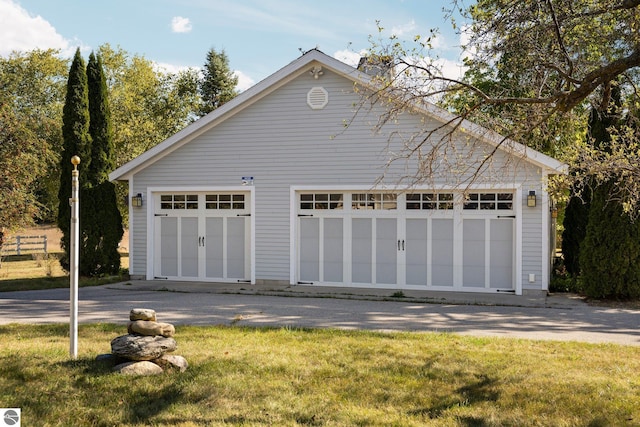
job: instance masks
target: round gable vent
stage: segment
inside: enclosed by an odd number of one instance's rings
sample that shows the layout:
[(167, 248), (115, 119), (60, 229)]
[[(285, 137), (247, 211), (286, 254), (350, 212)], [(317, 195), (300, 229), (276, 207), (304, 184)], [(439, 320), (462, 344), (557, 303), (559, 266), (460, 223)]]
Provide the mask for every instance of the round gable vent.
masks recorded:
[(314, 87), (310, 89), (307, 95), (307, 104), (313, 109), (323, 109), (327, 105), (328, 101), (328, 92), (322, 87)]

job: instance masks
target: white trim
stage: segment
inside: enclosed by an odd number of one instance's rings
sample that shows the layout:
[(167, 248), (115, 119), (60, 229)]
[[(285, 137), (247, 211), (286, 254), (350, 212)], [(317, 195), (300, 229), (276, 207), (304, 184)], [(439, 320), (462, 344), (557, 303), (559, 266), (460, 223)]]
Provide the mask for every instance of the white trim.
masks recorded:
[(516, 295), (522, 295), (522, 279), (523, 261), (522, 257), (523, 249), (522, 247), (523, 243), (522, 229), (523, 225), (523, 214), (522, 210), (523, 204), (527, 202), (523, 200), (522, 190), (522, 186), (519, 184), (516, 188), (516, 193), (514, 197), (514, 204), (516, 228), (515, 249), (515, 290)]
[(453, 228), (453, 287), (452, 291), (460, 291), (463, 287), (464, 248), (463, 235), (463, 224), (464, 218), (462, 214), (462, 194), (454, 194), (454, 208), (452, 212)]
[(297, 208), (296, 195), (297, 187), (291, 185), (290, 190), (290, 206), (289, 210), (290, 214), (290, 223), (289, 227), (290, 235), (290, 246), (289, 244), (290, 252), (290, 268), (289, 266), (290, 276), (289, 281), (291, 286), (297, 284), (296, 279), (297, 273), (298, 257), (299, 255), (297, 251), (296, 241), (297, 223)]
[(134, 186), (134, 181), (132, 176), (128, 183), (128, 199), (127, 203), (128, 207), (128, 228), (129, 232), (128, 241), (129, 266), (128, 268), (130, 276), (137, 275), (132, 270), (134, 256), (133, 239), (133, 220), (134, 212), (132, 204), (132, 198), (134, 194), (133, 190)]
[[(146, 275), (146, 280), (153, 280), (153, 276), (155, 257), (154, 236), (154, 205), (147, 202), (147, 217), (146, 224), (147, 228), (146, 243), (147, 252)], [(153, 187), (147, 187), (147, 200), (153, 200)]]
[(549, 197), (545, 189), (546, 185), (542, 188), (540, 196), (541, 200), (542, 230), (542, 260), (542, 268), (541, 287), (542, 291), (548, 291), (549, 287), (551, 251), (550, 244), (551, 244), (550, 237), (551, 231)]
[(147, 280), (153, 280), (155, 255), (154, 250), (154, 216), (155, 212), (154, 193), (167, 192), (174, 192), (178, 193), (191, 192), (237, 192), (250, 193), (250, 228), (251, 232), (250, 241), (250, 283), (255, 286), (256, 280), (255, 238), (255, 187), (251, 186), (160, 186), (156, 187), (148, 187), (147, 190), (147, 226), (147, 267), (146, 274)]

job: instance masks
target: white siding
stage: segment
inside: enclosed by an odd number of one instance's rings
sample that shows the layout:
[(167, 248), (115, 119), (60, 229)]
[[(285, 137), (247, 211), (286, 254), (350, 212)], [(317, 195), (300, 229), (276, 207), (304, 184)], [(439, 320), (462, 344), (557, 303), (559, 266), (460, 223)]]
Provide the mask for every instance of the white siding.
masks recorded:
[[(372, 129), (378, 118), (375, 112), (359, 111), (354, 117), (354, 107), (360, 100), (359, 94), (354, 94), (352, 82), (328, 70), (316, 81), (305, 68), (297, 78), (222, 122), (135, 174), (133, 194), (140, 192), (146, 195), (148, 187), (187, 186), (238, 186), (243, 176), (254, 176), (256, 212), (255, 219), (255, 236), (256, 276), (258, 280), (289, 281), (290, 253), (290, 185), (342, 186), (372, 186), (385, 171), (384, 166), (388, 158), (388, 136), (384, 134), (373, 135)], [(476, 184), (493, 183), (522, 185), (523, 194), (522, 261), (523, 288), (532, 288), (527, 279), (530, 273), (536, 274), (535, 288), (540, 289), (542, 270), (542, 220), (541, 203), (535, 208), (526, 208), (526, 195), (529, 189), (535, 189), (537, 194), (542, 195), (540, 170), (523, 161), (509, 162), (509, 156), (499, 150), (492, 162), (492, 168)], [(147, 264), (147, 202), (143, 207), (132, 210), (134, 258), (131, 262), (131, 274), (145, 275)], [(325, 108), (314, 110), (307, 105), (307, 92), (317, 86), (325, 87), (330, 100)], [(399, 162), (386, 173), (385, 182), (391, 186), (398, 183), (399, 178), (413, 172), (415, 163), (411, 161), (406, 164)], [(420, 117), (404, 114), (396, 126), (407, 136), (421, 127)], [(472, 156), (481, 157), (480, 149), (470, 154), (471, 145), (462, 139), (455, 152), (458, 158), (467, 160)], [(433, 185), (453, 184), (461, 177), (453, 174), (453, 181), (440, 177), (433, 177)], [(484, 154), (492, 150), (487, 144)]]

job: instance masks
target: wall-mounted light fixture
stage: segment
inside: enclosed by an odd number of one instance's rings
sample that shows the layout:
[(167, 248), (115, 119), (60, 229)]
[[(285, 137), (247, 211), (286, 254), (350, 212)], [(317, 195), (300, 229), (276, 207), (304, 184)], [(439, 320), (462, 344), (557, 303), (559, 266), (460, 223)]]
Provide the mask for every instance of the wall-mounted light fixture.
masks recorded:
[(143, 203), (143, 198), (141, 193), (136, 194), (138, 195), (132, 196), (131, 200), (133, 208), (134, 207), (142, 207)]
[(534, 190), (530, 190), (528, 195), (527, 198), (527, 206), (530, 207), (536, 207), (536, 194)]

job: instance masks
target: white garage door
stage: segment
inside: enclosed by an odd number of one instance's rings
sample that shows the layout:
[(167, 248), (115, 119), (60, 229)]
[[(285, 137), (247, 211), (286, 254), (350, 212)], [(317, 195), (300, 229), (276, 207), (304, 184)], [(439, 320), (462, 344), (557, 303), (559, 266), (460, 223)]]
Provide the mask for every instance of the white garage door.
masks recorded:
[(181, 280), (197, 280), (239, 282), (250, 281), (250, 194), (239, 192), (201, 192), (181, 193), (154, 193), (154, 251), (153, 278)]
[(513, 201), (515, 192), (475, 192), (463, 197), (462, 193), (446, 192), (424, 192), (409, 194), (304, 191), (297, 193), (297, 248), (298, 282), (304, 284), (321, 284), (341, 286), (363, 286), (401, 288), (484, 291), (515, 290), (514, 257), (515, 219)]

